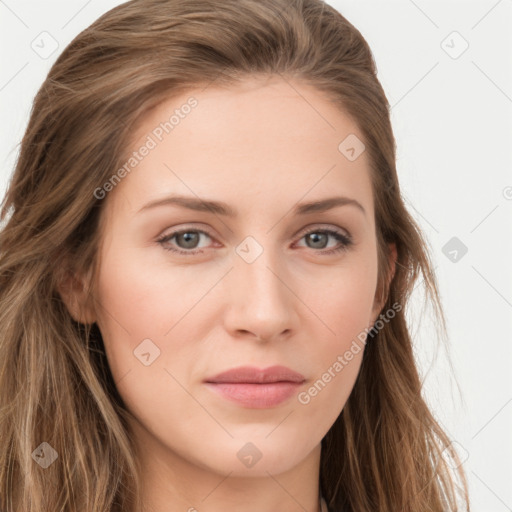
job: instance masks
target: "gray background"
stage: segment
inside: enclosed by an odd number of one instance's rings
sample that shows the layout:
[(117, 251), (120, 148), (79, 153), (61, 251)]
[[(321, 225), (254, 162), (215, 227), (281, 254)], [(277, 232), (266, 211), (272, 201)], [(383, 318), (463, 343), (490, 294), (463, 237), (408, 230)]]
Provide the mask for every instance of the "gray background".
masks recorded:
[[(474, 512), (503, 512), (512, 508), (512, 383), (509, 372), (512, 359), (512, 282), (510, 268), (512, 257), (512, 30), (512, 0), (458, 1), (417, 1), (342, 0), (329, 2), (360, 30), (374, 52), (380, 79), (392, 106), (392, 118), (398, 149), (398, 169), (404, 198), (430, 243), (449, 327), (448, 352), (435, 341), (435, 322), (422, 304), (422, 283), (417, 286), (409, 318), (425, 386), (425, 397), (460, 453), (468, 475)], [(31, 102), (56, 57), (73, 38), (100, 15), (121, 2), (112, 0), (21, 1), (0, 0), (0, 100), (2, 119), (0, 126), (0, 192), (3, 197), (30, 112)]]

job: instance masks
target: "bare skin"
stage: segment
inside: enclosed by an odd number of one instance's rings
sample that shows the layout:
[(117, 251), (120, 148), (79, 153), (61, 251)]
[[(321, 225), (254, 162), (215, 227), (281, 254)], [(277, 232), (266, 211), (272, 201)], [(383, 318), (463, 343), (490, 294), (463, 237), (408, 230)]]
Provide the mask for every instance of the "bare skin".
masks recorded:
[[(228, 89), (211, 88), (192, 90), (165, 102), (148, 113), (133, 135), (133, 152), (192, 95), (199, 103), (159, 142), (143, 159), (104, 199), (103, 228), (95, 307), (78, 312), (69, 300), (71, 314), (85, 322), (97, 322), (104, 339), (108, 360), (120, 393), (135, 418), (131, 424), (143, 471), (145, 511), (152, 512), (263, 512), (319, 511), (320, 442), (345, 406), (359, 371), (364, 350), (360, 350), (339, 372), (332, 372), (333, 364), (378, 317), (382, 303), (377, 302), (377, 254), (372, 187), (366, 151), (351, 162), (337, 147), (351, 133), (363, 138), (356, 124), (318, 91), (295, 81), (291, 85), (279, 77), (268, 80), (250, 80)], [(272, 407), (256, 408), (229, 401), (206, 386), (203, 379), (244, 364), (264, 368), (279, 364), (301, 373), (306, 380), (289, 399)], [(224, 202), (238, 213), (234, 217), (167, 204), (144, 208), (149, 203), (173, 194)], [(342, 195), (362, 205), (346, 204), (326, 211), (299, 215), (292, 212), (297, 204), (315, 201)], [(331, 379), (317, 394), (307, 392), (331, 367)], [(176, 236), (163, 242), (158, 239), (179, 229), (191, 234), (191, 238)], [(349, 246), (322, 231), (328, 229), (351, 239)], [(241, 448), (261, 458), (249, 468)], [(144, 351), (147, 365), (134, 355), (143, 340), (147, 340)], [(311, 397), (307, 404), (298, 400), (299, 392)], [(172, 252), (169, 248), (190, 252), (187, 256)]]

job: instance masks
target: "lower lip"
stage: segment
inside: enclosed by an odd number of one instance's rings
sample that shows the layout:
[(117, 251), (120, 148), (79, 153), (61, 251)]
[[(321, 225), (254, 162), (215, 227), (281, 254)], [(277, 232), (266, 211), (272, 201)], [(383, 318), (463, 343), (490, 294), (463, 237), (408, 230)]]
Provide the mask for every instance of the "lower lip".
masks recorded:
[(276, 382), (267, 384), (249, 383), (206, 383), (209, 388), (212, 389), (227, 399), (238, 403), (245, 407), (262, 409), (277, 406), (289, 398), (296, 393), (301, 384), (292, 382)]

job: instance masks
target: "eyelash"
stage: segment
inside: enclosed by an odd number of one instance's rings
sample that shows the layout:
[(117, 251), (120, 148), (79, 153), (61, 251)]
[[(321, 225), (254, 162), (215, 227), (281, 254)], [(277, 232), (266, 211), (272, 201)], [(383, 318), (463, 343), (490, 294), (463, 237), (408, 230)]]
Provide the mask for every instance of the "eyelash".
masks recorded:
[[(329, 255), (345, 251), (353, 244), (351, 237), (337, 231), (329, 229), (314, 229), (314, 228), (302, 234), (301, 239), (312, 233), (320, 233), (330, 235), (342, 244), (338, 247), (333, 249), (314, 251), (319, 252), (323, 255)], [(201, 249), (187, 251), (166, 246), (164, 244), (169, 241), (177, 235), (191, 232), (204, 234), (209, 237), (214, 238), (207, 232), (200, 229), (182, 229), (160, 237), (157, 241), (165, 250), (187, 256), (191, 256), (205, 252)]]

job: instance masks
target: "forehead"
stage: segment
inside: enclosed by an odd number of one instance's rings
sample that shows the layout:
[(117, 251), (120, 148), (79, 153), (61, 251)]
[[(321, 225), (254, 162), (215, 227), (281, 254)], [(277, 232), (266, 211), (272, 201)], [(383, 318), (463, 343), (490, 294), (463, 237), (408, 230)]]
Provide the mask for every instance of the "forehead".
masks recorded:
[(340, 150), (340, 143), (356, 136), (361, 142), (363, 137), (356, 123), (320, 91), (303, 83), (274, 77), (270, 79), (249, 79), (229, 87), (210, 86), (190, 90), (165, 100), (147, 113), (134, 129), (128, 155), (136, 153), (144, 146), (152, 147), (142, 158), (138, 154), (136, 164), (116, 188), (114, 195), (122, 191), (134, 206), (141, 206), (143, 201), (157, 198), (165, 192), (220, 199), (243, 209), (252, 206), (264, 208), (269, 204), (297, 203), (336, 194), (352, 197), (365, 204), (366, 209), (372, 212), (372, 194), (368, 160), (365, 150), (353, 161)]

